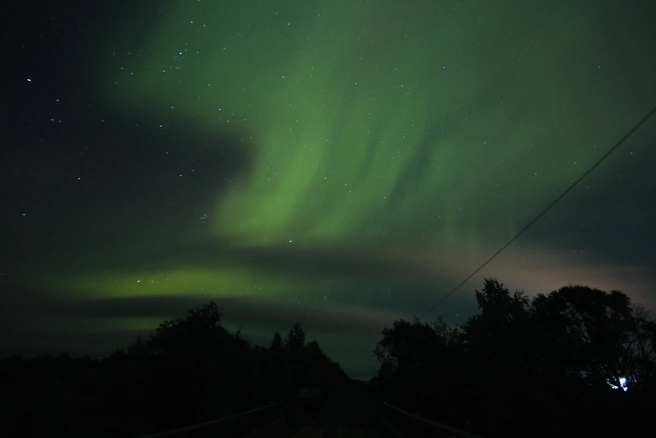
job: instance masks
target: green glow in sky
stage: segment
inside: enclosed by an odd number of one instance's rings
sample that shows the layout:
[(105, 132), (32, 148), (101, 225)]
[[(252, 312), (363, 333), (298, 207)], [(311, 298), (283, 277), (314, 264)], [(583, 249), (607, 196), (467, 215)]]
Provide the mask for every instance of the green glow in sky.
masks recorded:
[[(305, 3), (303, 8), (285, 8), (276, 3), (218, 5), (211, 2), (174, 2), (167, 6), (152, 33), (106, 77), (108, 99), (124, 111), (159, 113), (163, 120), (182, 117), (191, 123), (238, 133), (252, 144), (253, 174), (233, 182), (229, 195), (221, 194), (213, 217), (215, 236), (232, 238), (241, 245), (292, 244), (318, 246), (356, 240), (383, 245), (450, 250), (464, 248), (475, 253), (483, 242), (500, 242), (511, 237), (526, 220), (560, 191), (602, 152), (596, 143), (610, 136), (578, 125), (576, 120), (599, 104), (599, 95), (593, 91), (605, 80), (594, 51), (580, 58), (578, 41), (586, 41), (590, 29), (579, 26), (578, 17), (567, 19), (520, 6), (511, 11), (489, 6), (487, 2), (465, 2), (446, 6), (438, 2), (354, 2), (349, 0)], [(599, 70), (597, 83), (584, 80), (593, 69)], [(580, 131), (575, 138), (566, 135), (573, 127)], [(559, 34), (543, 37), (557, 25)]]
[[(312, 318), (321, 312), (325, 339), (339, 337), (346, 307), (352, 320), (370, 320), (368, 327), (354, 324), (367, 360), (385, 321), (420, 314), (490, 257), (590, 167), (652, 107), (656, 97), (656, 57), (648, 36), (653, 34), (649, 1), (627, 8), (625, 2), (574, 0), (564, 2), (393, 0), (233, 1), (183, 0), (142, 4), (108, 19), (89, 40), (89, 54), (75, 69), (86, 82), (61, 124), (92, 144), (83, 159), (62, 159), (70, 173), (46, 162), (42, 169), (30, 160), (15, 174), (33, 174), (45, 181), (57, 176), (80, 185), (62, 188), (56, 207), (33, 215), (29, 201), (13, 217), (40, 250), (21, 259), (16, 282), (57, 300), (94, 301), (79, 312), (102, 313), (106, 302), (119, 309), (112, 329), (144, 327), (160, 314), (132, 312), (124, 303), (133, 300), (148, 310), (155, 301), (176, 309), (196, 297), (231, 304), (236, 325), (251, 323), (263, 333), (287, 329), (290, 318)], [(525, 288), (530, 295), (574, 283), (647, 295), (653, 288), (653, 214), (653, 175), (652, 127), (646, 127), (462, 289), (469, 292), (452, 296), (449, 318), (462, 322), (484, 275), (497, 277), (511, 288)], [(79, 108), (86, 108), (111, 135), (108, 140), (79, 124)], [(17, 254), (28, 254), (19, 238), (12, 240)], [(50, 126), (52, 139), (69, 142)], [(85, 166), (98, 173), (85, 180)], [(70, 148), (63, 143), (56, 153), (67, 154)], [(50, 80), (36, 78), (30, 87)]]
[(142, 273), (133, 273), (119, 272), (109, 275), (102, 271), (84, 274), (78, 273), (73, 280), (66, 281), (61, 285), (64, 290), (75, 293), (78, 298), (83, 298), (89, 294), (103, 296), (109, 296), (120, 298), (144, 295), (149, 296), (164, 296), (184, 292), (192, 292), (201, 294), (209, 292), (210, 286), (213, 292), (217, 288), (222, 291), (222, 296), (247, 295), (254, 281), (249, 272), (242, 269), (223, 270), (188, 268), (170, 268), (161, 272), (146, 271)]
[[(582, 117), (611, 117), (607, 110), (598, 109), (603, 100), (623, 99), (623, 86), (607, 89), (612, 78), (603, 67), (607, 60), (594, 43), (604, 29), (604, 15), (584, 4), (563, 5), (561, 13), (522, 5), (496, 7), (487, 2), (364, 2), (347, 0), (304, 3), (302, 8), (279, 2), (171, 2), (163, 8), (154, 26), (136, 40), (129, 33), (119, 34), (112, 63), (100, 62), (106, 99), (121, 112), (160, 118), (164, 129), (169, 121), (182, 121), (211, 132), (230, 132), (243, 140), (252, 168), (248, 174), (235, 177), (218, 195), (212, 216), (212, 235), (244, 249), (289, 246), (303, 250), (364, 246), (382, 252), (463, 252), (470, 255), (501, 245), (604, 152), (632, 118), (633, 114), (614, 114), (614, 124), (581, 126)], [(225, 294), (246, 293), (248, 287), (234, 275), (219, 273)], [(128, 278), (123, 287), (110, 286), (119, 295), (133, 291), (134, 278)], [(189, 283), (207, 283), (203, 275)], [(580, 12), (589, 14), (584, 27)], [(198, 275), (191, 271), (180, 278)]]

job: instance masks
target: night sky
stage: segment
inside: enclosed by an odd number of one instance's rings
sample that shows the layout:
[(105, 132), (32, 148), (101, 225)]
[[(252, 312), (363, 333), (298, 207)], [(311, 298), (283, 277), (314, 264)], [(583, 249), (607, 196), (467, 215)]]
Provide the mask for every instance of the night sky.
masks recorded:
[[(425, 313), (541, 213), (656, 105), (656, 1), (510, 1), (352, 0), (140, 1), (24, 2), (3, 12), (1, 160), (0, 353), (32, 355), (41, 353), (104, 356), (168, 320), (212, 299), (222, 307), (227, 328), (240, 328), (253, 342), (268, 345), (275, 329), (285, 334), (296, 321), (353, 377), (370, 377), (378, 367), (371, 354), (384, 326)], [(490, 276), (531, 296), (571, 284), (621, 291), (652, 309), (656, 308), (656, 120), (654, 116), (518, 239), (424, 318), (429, 322), (441, 314), (449, 323), (462, 323), (477, 310), (474, 294)]]

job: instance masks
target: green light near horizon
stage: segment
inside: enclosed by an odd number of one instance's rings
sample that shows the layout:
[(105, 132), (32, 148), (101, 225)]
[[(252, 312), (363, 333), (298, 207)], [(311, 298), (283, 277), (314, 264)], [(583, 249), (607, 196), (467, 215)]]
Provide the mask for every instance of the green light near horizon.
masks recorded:
[(188, 267), (174, 268), (159, 270), (145, 270), (141, 273), (131, 272), (124, 270), (104, 270), (82, 273), (77, 273), (72, 279), (68, 274), (62, 278), (53, 277), (48, 279), (49, 286), (65, 290), (80, 299), (90, 296), (108, 298), (124, 298), (134, 296), (162, 296), (174, 295), (182, 292), (202, 295), (210, 292), (216, 295), (219, 291), (222, 297), (241, 296), (252, 293), (252, 285), (257, 283), (249, 271), (242, 269), (207, 269)]

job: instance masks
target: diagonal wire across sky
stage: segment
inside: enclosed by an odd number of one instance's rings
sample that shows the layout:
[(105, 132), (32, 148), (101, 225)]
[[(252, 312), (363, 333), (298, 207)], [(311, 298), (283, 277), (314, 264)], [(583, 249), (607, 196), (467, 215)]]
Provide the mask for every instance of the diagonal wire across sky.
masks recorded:
[(523, 234), (559, 202), (613, 153), (628, 139), (645, 123), (656, 113), (656, 105), (603, 155), (586, 170), (579, 178), (575, 180), (558, 196), (540, 212), (526, 225), (506, 243), (463, 280), (457, 286), (447, 293), (426, 311), (420, 315), (420, 319), (424, 317), (456, 292), (468, 281), (499, 255)]

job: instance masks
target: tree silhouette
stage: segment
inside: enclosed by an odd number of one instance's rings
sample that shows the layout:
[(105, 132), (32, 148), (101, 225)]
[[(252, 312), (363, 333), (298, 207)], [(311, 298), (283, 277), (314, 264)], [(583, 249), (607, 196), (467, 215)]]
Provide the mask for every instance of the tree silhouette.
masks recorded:
[[(521, 292), (512, 293), (496, 279), (487, 278), (481, 291), (474, 291), (480, 310), (461, 327), (449, 327), (442, 319), (431, 324), (398, 320), (389, 328), (383, 328), (382, 335), (373, 352), (381, 366), (373, 383), (389, 398), (415, 412), (485, 435), (524, 436), (529, 429), (534, 436), (560, 436), (564, 434), (621, 433), (639, 429), (640, 421), (625, 423), (600, 422), (599, 418), (648, 418), (656, 403), (654, 396), (654, 377), (656, 370), (656, 322), (642, 306), (632, 306), (629, 297), (618, 291), (608, 293), (584, 286), (567, 286), (545, 295), (540, 294), (530, 300)], [(624, 387), (627, 392), (610, 389)]]
[[(449, 417), (452, 421), (458, 414), (456, 409), (460, 406), (456, 395), (462, 391), (462, 331), (458, 328), (450, 328), (441, 318), (433, 324), (421, 323), (417, 318), (413, 323), (401, 319), (394, 322), (392, 328), (384, 328), (382, 332), (383, 337), (374, 348), (373, 354), (381, 365), (373, 384), (377, 385), (384, 384), (385, 392), (400, 404), (412, 408), (416, 413), (434, 416), (438, 409), (437, 419), (443, 420)], [(423, 400), (418, 404), (413, 406), (413, 400)]]
[(273, 353), (274, 352), (278, 353), (282, 351), (284, 347), (283, 341), (281, 336), (279, 332), (277, 331), (276, 331), (272, 340), (269, 347), (269, 351)]
[(539, 295), (532, 303), (535, 324), (541, 329), (540, 342), (550, 347), (549, 353), (543, 358), (546, 363), (563, 370), (571, 377), (582, 376), (589, 380), (620, 385), (620, 378), (625, 378), (630, 371), (629, 358), (625, 354), (632, 324), (630, 300), (626, 295), (618, 291), (607, 292), (583, 286), (566, 286), (545, 296)]
[(627, 377), (630, 376), (630, 386), (635, 389), (642, 390), (646, 390), (653, 387), (656, 374), (656, 322), (651, 316), (650, 312), (646, 310), (644, 306), (640, 304), (632, 307), (632, 323), (629, 329), (628, 341), (626, 347), (626, 354), (631, 359), (627, 372)]
[[(294, 396), (301, 386), (320, 385), (323, 392), (329, 393), (331, 386), (349, 380), (343, 370), (324, 353), (315, 339), (306, 344), (306, 335), (299, 323), (293, 326), (285, 342), (276, 331), (268, 348), (252, 345), (240, 329), (232, 334), (221, 325), (222, 312), (217, 304), (212, 301), (187, 311), (185, 316), (163, 321), (149, 337), (138, 336), (130, 345), (118, 349), (101, 361), (93, 361), (88, 358), (72, 359), (67, 353), (57, 357), (41, 357), (24, 361), (18, 358), (0, 361), (0, 390), (15, 405), (6, 412), (10, 421), (0, 421), (0, 436), (7, 430), (17, 435), (50, 436), (140, 436), (196, 424), (283, 400), (288, 396)], [(261, 415), (278, 415), (273, 411)]]
[(422, 373), (424, 369), (432, 367), (434, 363), (435, 350), (446, 346), (447, 340), (439, 337), (432, 327), (425, 323), (421, 323), (417, 320), (413, 323), (402, 320), (396, 320), (391, 329), (383, 328), (383, 338), (376, 346), (374, 353), (375, 357), (382, 363), (387, 363), (389, 367), (401, 374), (410, 375), (414, 373)]
[(302, 351), (305, 346), (305, 333), (298, 322), (293, 327), (289, 332), (286, 339), (285, 345), (288, 350), (292, 352), (298, 353)]
[(495, 344), (506, 343), (512, 331), (520, 328), (528, 319), (529, 300), (521, 291), (517, 291), (512, 295), (504, 285), (495, 279), (485, 279), (483, 291), (475, 291), (476, 297), (481, 313), (470, 318), (465, 325), (467, 340), (470, 344), (489, 345), (491, 341)]
[(160, 324), (155, 333), (148, 342), (149, 350), (155, 355), (195, 357), (213, 353), (218, 345), (228, 340), (230, 336), (226, 329), (220, 324), (221, 310), (213, 300), (205, 305), (189, 310), (186, 317), (165, 321)]
[(480, 313), (469, 318), (463, 327), (465, 346), (471, 361), (476, 364), (485, 364), (484, 369), (475, 371), (474, 375), (478, 377), (478, 385), (486, 388), (487, 392), (497, 394), (501, 397), (509, 385), (513, 385), (526, 374), (530, 374), (530, 360), (527, 347), (531, 343), (529, 325), (529, 300), (522, 292), (518, 291), (511, 295), (508, 289), (494, 278), (485, 279), (483, 290), (475, 292), (479, 307)]

